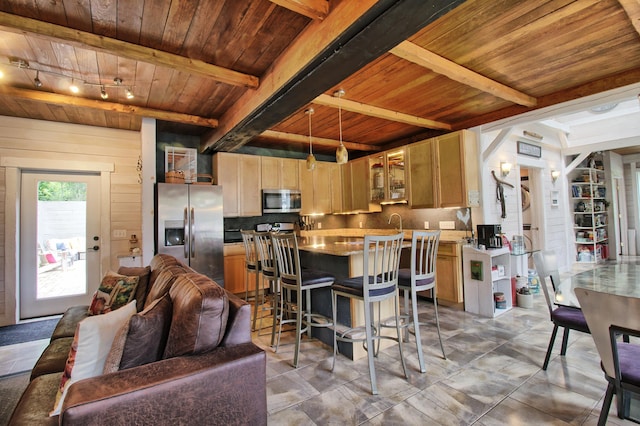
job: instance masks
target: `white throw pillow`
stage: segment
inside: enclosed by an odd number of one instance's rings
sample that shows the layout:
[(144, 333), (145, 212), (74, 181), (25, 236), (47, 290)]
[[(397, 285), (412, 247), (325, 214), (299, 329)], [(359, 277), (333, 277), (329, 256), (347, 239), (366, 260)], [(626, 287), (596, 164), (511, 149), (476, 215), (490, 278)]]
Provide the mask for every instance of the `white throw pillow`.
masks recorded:
[(130, 317), (136, 313), (136, 302), (132, 301), (122, 308), (100, 315), (87, 317), (78, 324), (65, 370), (62, 375), (60, 388), (58, 392), (54, 409), (49, 415), (53, 416), (58, 415), (69, 387), (73, 383), (80, 380), (101, 375), (104, 369), (105, 361), (117, 332)]

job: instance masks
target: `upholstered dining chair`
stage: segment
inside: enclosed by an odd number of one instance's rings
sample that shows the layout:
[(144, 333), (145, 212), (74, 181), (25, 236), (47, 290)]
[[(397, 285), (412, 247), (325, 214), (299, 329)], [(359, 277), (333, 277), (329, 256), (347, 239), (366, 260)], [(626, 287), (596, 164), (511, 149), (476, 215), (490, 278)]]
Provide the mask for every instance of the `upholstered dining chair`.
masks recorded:
[(398, 286), (404, 300), (404, 311), (401, 316), (403, 320), (402, 325), (405, 329), (405, 341), (408, 341), (409, 328), (413, 326), (420, 368), (421, 373), (426, 372), (420, 334), (420, 325), (427, 325), (419, 322), (417, 303), (417, 292), (431, 290), (435, 314), (435, 318), (439, 341), (443, 356), (446, 360), (446, 355), (441, 336), (438, 313), (437, 298), (436, 261), (440, 235), (440, 231), (412, 231), (411, 262), (409, 269), (401, 268), (398, 274)]
[[(640, 395), (640, 345), (628, 342), (628, 336), (640, 337), (640, 298), (630, 297), (595, 291), (577, 287), (575, 292), (583, 311), (601, 360), (601, 365), (608, 383), (598, 422), (601, 426), (605, 425), (614, 393), (616, 396), (617, 414), (620, 419), (630, 418), (630, 392)], [(623, 340), (618, 339), (622, 334)], [(623, 341), (626, 334), (627, 340)]]
[(260, 265), (256, 249), (254, 238), (255, 231), (251, 230), (241, 230), (241, 234), (245, 251), (245, 300), (248, 300), (249, 296), (249, 274), (253, 274), (255, 279), (255, 284), (257, 288), (259, 284), (259, 279)]
[[(546, 250), (533, 253), (534, 264), (540, 278), (540, 282), (550, 314), (550, 318), (554, 326), (548, 347), (542, 369), (547, 369), (557, 333), (560, 327), (564, 328), (561, 350), (561, 354), (563, 357), (566, 353), (569, 335), (571, 329), (585, 333), (589, 333), (589, 328), (581, 309), (575, 307), (563, 306), (554, 307), (555, 293), (555, 285), (560, 283), (560, 277), (557, 265), (557, 258), (555, 252), (551, 250)], [(550, 278), (554, 297), (550, 295), (546, 280), (547, 276)]]
[[(267, 232), (255, 232), (254, 236), (254, 240), (261, 271), (263, 284), (265, 283), (269, 284), (265, 287), (264, 292), (260, 292), (257, 286), (256, 291), (255, 299), (262, 301), (256, 304), (253, 320), (253, 329), (262, 330), (262, 321), (267, 311), (272, 315), (271, 338), (271, 346), (274, 345), (275, 332), (279, 309), (280, 290), (277, 264), (271, 241), (271, 233)], [(256, 323), (259, 310), (260, 325), (256, 329)]]
[[(364, 235), (363, 275), (358, 277), (345, 279), (335, 283), (332, 287), (332, 305), (334, 329), (334, 354), (332, 368), (333, 372), (338, 352), (338, 341), (356, 343), (362, 342), (367, 353), (372, 395), (378, 394), (374, 358), (378, 354), (373, 341), (378, 342), (382, 339), (388, 339), (395, 340), (398, 344), (404, 375), (408, 378), (406, 366), (403, 354), (398, 303), (398, 282), (399, 264), (403, 238), (403, 232), (395, 235), (380, 236), (376, 235)], [(364, 325), (342, 329), (338, 333), (337, 312), (337, 300), (339, 296), (363, 301)], [(393, 305), (395, 313), (396, 336), (382, 335), (381, 330), (380, 303), (390, 300)], [(378, 305), (378, 319), (374, 318), (374, 304)], [(364, 336), (361, 335), (364, 328)]]
[(295, 323), (295, 344), (293, 366), (297, 369), (302, 335), (306, 333), (307, 337), (311, 338), (311, 327), (333, 327), (331, 320), (320, 314), (312, 313), (312, 290), (322, 288), (328, 288), (334, 283), (335, 277), (328, 273), (307, 268), (302, 269), (297, 239), (294, 233), (272, 233), (271, 240), (276, 259), (281, 288), (280, 295), (280, 304), (279, 321), (275, 351), (278, 350), (283, 325), (289, 323)]

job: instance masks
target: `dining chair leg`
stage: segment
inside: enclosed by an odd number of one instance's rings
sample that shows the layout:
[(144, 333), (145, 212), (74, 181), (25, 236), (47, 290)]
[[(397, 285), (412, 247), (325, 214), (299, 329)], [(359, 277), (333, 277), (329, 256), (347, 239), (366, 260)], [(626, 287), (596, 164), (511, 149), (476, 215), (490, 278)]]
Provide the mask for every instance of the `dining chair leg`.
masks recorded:
[(272, 314), (273, 315), (272, 322), (272, 326), (271, 341), (270, 346), (273, 347), (274, 345), (276, 330), (276, 326), (277, 322), (281, 322), (281, 304), (282, 302), (281, 291), (278, 290), (278, 283), (277, 280), (274, 284), (274, 289), (275, 291), (273, 295), (273, 299)]
[(396, 323), (397, 339), (399, 350), (399, 352), (405, 378), (409, 378), (403, 353), (403, 344), (401, 336), (401, 329), (399, 321), (399, 310), (398, 303), (399, 305), (398, 294), (396, 291), (396, 296), (394, 300), (395, 315)]
[(332, 372), (334, 371), (336, 359), (338, 354), (337, 335), (337, 295), (333, 289), (331, 290), (332, 308), (333, 332), (333, 358), (331, 370)]
[(294, 368), (298, 368), (298, 359), (301, 340), (303, 331), (302, 326), (303, 319), (305, 312), (302, 308), (302, 298), (301, 291), (297, 291), (297, 303), (298, 303), (296, 315), (296, 337), (294, 353), (294, 357), (293, 364)]
[(598, 421), (598, 426), (605, 426), (607, 422), (607, 418), (615, 391), (615, 386), (611, 383), (609, 383), (606, 391)]
[[(414, 326), (414, 333), (415, 337), (419, 363), (420, 371), (421, 373), (425, 373), (426, 371), (423, 353), (421, 342), (420, 330), (418, 316), (418, 312), (417, 305), (416, 296), (414, 292), (412, 292), (412, 298), (411, 302), (412, 310), (412, 319)], [(405, 335), (408, 330), (408, 326), (405, 329)], [(437, 313), (436, 316), (437, 319)]]
[(277, 354), (278, 347), (279, 349), (280, 340), (282, 329), (282, 322), (288, 305), (285, 305), (284, 298), (284, 294), (285, 290), (281, 289), (279, 298), (280, 308), (278, 328), (276, 344), (274, 350)]
[[(303, 310), (304, 314), (304, 317), (306, 321), (311, 322), (311, 290), (309, 290), (303, 291), (305, 294), (305, 309)], [(312, 338), (311, 331), (311, 327), (306, 327), (307, 333), (308, 338), (311, 339)]]
[(443, 344), (442, 337), (441, 339), (441, 334), (439, 322), (438, 309), (437, 299), (436, 298), (434, 294), (433, 300), (435, 313), (435, 316), (436, 324), (438, 335), (439, 341), (443, 355), (443, 357), (445, 360), (447, 359)]
[(373, 341), (372, 310), (371, 304), (365, 302), (364, 307), (365, 325), (365, 329), (367, 348), (367, 353), (370, 377), (372, 394), (376, 395), (378, 394), (374, 361), (375, 349), (374, 351), (375, 346)]
[[(410, 290), (406, 289), (403, 289), (404, 309), (403, 318), (405, 318), (408, 323), (411, 314), (409, 308), (409, 294)], [(402, 324), (405, 326), (404, 329), (404, 339), (407, 343), (409, 340), (409, 324)]]
[(554, 324), (554, 328), (551, 336), (547, 351), (542, 370), (546, 370), (547, 369), (551, 354), (558, 329), (558, 326)]
[(565, 357), (566, 353), (568, 343), (569, 333), (570, 329), (568, 327), (564, 327), (563, 338), (561, 349), (561, 355)]
[(261, 304), (259, 304), (259, 289), (260, 275), (256, 270), (255, 277), (256, 275), (255, 286), (254, 308), (253, 317), (252, 328), (252, 332), (256, 330), (256, 325), (257, 319), (258, 309)]

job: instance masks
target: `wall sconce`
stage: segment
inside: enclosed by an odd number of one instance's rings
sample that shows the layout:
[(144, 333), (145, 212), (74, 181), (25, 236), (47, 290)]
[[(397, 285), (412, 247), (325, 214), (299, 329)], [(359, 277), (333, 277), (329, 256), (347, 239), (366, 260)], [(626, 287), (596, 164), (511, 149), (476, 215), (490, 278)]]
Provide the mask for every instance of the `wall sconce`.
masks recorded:
[(551, 175), (552, 183), (556, 184), (555, 183), (560, 176), (560, 171), (555, 170), (551, 170)]
[(500, 164), (500, 168), (502, 176), (503, 177), (507, 177), (509, 174), (511, 170), (512, 166), (512, 164), (508, 162), (501, 162)]

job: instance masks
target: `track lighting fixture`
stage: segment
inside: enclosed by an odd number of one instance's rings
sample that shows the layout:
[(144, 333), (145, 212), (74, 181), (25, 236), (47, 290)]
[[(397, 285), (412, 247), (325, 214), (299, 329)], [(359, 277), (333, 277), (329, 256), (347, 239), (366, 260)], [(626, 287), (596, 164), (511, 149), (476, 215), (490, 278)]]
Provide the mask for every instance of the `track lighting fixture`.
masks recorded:
[(69, 85), (69, 89), (72, 93), (76, 94), (79, 93), (79, 88), (75, 83), (74, 79), (72, 79), (72, 82), (70, 86)]
[(39, 78), (39, 71), (36, 71), (36, 75), (34, 79), (34, 85), (37, 89), (38, 88), (42, 87), (42, 83)]
[(125, 92), (127, 100), (128, 99), (132, 99), (134, 98), (134, 94), (132, 92), (130, 88), (127, 88)]
[(109, 97), (105, 89), (104, 85), (102, 85), (100, 95), (103, 100), (105, 100)]

